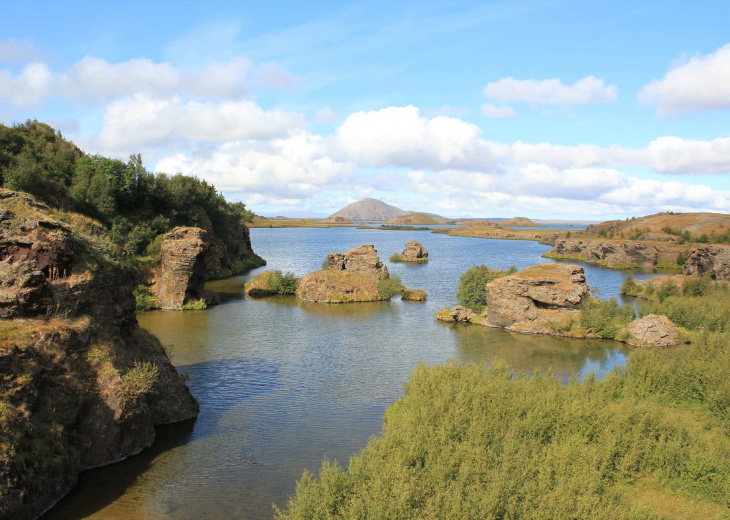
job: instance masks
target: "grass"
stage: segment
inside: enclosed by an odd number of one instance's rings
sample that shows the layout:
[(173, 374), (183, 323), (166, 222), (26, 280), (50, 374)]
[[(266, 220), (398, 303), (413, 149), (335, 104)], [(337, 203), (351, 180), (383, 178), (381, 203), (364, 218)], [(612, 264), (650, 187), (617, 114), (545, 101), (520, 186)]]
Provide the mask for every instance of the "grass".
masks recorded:
[(401, 294), (401, 299), (407, 301), (412, 301), (423, 302), (427, 300), (427, 295), (425, 290), (409, 289), (405, 289)]
[(386, 300), (392, 298), (392, 297), (405, 291), (405, 287), (402, 283), (400, 276), (393, 274), (387, 278), (383, 278), (377, 281), (378, 293), (381, 299)]
[(276, 295), (294, 295), (299, 285), (299, 279), (291, 272), (284, 274), (277, 269), (276, 271), (268, 271), (256, 275), (253, 279), (246, 283), (244, 289), (246, 293), (254, 297)]
[(365, 301), (376, 301), (384, 299), (378, 290), (378, 278), (359, 272), (324, 269), (304, 276), (300, 281), (296, 296), (303, 300), (327, 303), (343, 303)]
[(186, 303), (181, 306), (180, 310), (182, 311), (199, 310), (203, 310), (207, 309), (207, 305), (204, 299), (202, 298), (195, 301), (191, 301)]
[(149, 287), (143, 284), (137, 286), (134, 292), (136, 303), (136, 312), (142, 312), (149, 311), (161, 307), (155, 295)]
[(401, 254), (395, 253), (388, 259), (392, 262), (396, 262), (419, 263), (428, 263), (428, 257), (420, 258), (415, 258), (413, 259), (402, 256)]

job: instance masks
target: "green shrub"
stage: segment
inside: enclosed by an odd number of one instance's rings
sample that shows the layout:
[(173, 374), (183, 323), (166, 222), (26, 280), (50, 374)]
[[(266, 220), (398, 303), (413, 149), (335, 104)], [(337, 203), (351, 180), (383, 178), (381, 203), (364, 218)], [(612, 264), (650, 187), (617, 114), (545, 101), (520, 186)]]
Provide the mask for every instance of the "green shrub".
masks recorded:
[(400, 276), (396, 274), (391, 274), (389, 278), (380, 279), (377, 284), (379, 296), (383, 299), (388, 299), (404, 291), (405, 287), (402, 283)]
[(685, 296), (705, 296), (710, 291), (710, 282), (708, 278), (704, 277), (688, 277), (683, 280), (682, 294)]
[(663, 281), (658, 288), (656, 293), (658, 298), (661, 303), (669, 297), (674, 296), (680, 294), (680, 290), (678, 286), (675, 281), (670, 278)]
[(608, 339), (616, 339), (619, 334), (635, 317), (635, 310), (630, 304), (620, 305), (615, 297), (605, 301), (602, 301), (592, 297), (589, 297), (584, 299), (581, 305), (581, 326), (586, 329), (592, 329), (598, 337)]
[(270, 290), (277, 294), (286, 295), (291, 295), (295, 294), (299, 283), (299, 278), (296, 277), (294, 273), (290, 272), (284, 274), (279, 270), (275, 270), (269, 278), (269, 286)]
[(456, 295), (459, 304), (468, 307), (473, 311), (479, 313), (483, 312), (486, 307), (486, 287), (487, 283), (511, 273), (516, 272), (516, 266), (511, 266), (508, 272), (487, 268), (483, 263), (482, 265), (470, 268), (460, 277), (460, 284)]
[(635, 296), (639, 294), (643, 291), (643, 287), (637, 283), (633, 275), (629, 274), (621, 285), (619, 290), (623, 294), (631, 296)]
[(144, 312), (159, 308), (159, 305), (157, 299), (148, 286), (141, 284), (136, 287), (134, 294), (136, 301), (136, 308), (137, 312)]
[(204, 299), (202, 297), (201, 299), (194, 301), (189, 302), (182, 305), (180, 309), (181, 311), (196, 310), (203, 310), (207, 309), (207, 305)]

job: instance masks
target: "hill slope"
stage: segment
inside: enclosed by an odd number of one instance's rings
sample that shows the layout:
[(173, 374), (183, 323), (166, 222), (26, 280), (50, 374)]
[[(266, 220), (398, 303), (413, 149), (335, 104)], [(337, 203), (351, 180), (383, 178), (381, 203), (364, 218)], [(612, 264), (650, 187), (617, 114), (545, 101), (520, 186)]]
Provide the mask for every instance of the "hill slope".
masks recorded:
[(406, 215), (409, 213), (394, 206), (385, 203), (379, 200), (370, 198), (366, 198), (362, 200), (351, 204), (340, 210), (329, 217), (343, 217), (351, 221), (364, 220), (378, 220), (386, 221), (402, 215)]
[(412, 213), (405, 215), (399, 216), (389, 220), (385, 223), (390, 224), (397, 224), (402, 225), (406, 224), (427, 225), (436, 225), (440, 223), (433, 218), (427, 215), (420, 213)]

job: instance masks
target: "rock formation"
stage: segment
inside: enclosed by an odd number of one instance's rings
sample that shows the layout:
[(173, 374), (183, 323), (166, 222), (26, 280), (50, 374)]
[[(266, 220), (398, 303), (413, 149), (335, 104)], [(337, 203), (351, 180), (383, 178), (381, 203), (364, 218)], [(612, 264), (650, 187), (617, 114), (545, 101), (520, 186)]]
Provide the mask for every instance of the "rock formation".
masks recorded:
[(584, 269), (576, 265), (551, 263), (533, 266), (509, 276), (499, 278), (487, 284), (487, 307), (488, 311), (486, 323), (488, 326), (511, 329), (523, 332), (533, 332), (548, 333), (553, 331), (550, 324), (561, 323), (567, 320), (579, 320), (579, 307), (582, 301), (589, 293), (588, 287), (585, 283)]
[(153, 286), (153, 290), (163, 309), (179, 310), (184, 304), (201, 299), (205, 300), (208, 305), (216, 303), (213, 295), (204, 289), (206, 270), (206, 258), (219, 258), (218, 256), (209, 254), (210, 250), (209, 235), (204, 229), (190, 227), (178, 227), (165, 234), (160, 253), (161, 257), (159, 269), (159, 273)]
[(0, 325), (0, 518), (35, 518), (72, 488), (81, 471), (119, 461), (149, 446), (155, 438), (154, 425), (196, 417), (198, 406), (157, 340), (139, 327), (135, 315), (134, 289), (139, 278), (135, 270), (116, 262), (96, 226), (82, 215), (64, 214), (64, 223), (49, 217), (46, 207), (27, 196), (0, 189), (0, 288), (2, 317)]
[(419, 242), (414, 240), (407, 243), (400, 255), (397, 255), (397, 261), (407, 262), (424, 263), (428, 261), (428, 253), (424, 246)]
[(380, 260), (373, 245), (362, 245), (343, 253), (330, 253), (327, 258), (325, 269), (340, 271), (358, 272), (380, 278), (386, 278), (389, 276), (387, 268)]
[(659, 263), (675, 263), (680, 255), (685, 253), (687, 248), (682, 246), (649, 244), (636, 241), (605, 241), (564, 238), (557, 241), (552, 250), (543, 255), (552, 258), (580, 259), (590, 263), (598, 263), (610, 268), (649, 267), (655, 266)]
[(709, 245), (707, 246), (701, 246), (691, 252), (684, 264), (684, 274), (690, 276), (702, 276), (707, 275), (713, 279), (726, 281), (730, 279), (730, 247)]
[(324, 263), (322, 270), (308, 274), (300, 280), (296, 295), (301, 299), (307, 301), (331, 303), (341, 303), (386, 300), (403, 291), (404, 287), (395, 280), (391, 280), (387, 268), (380, 260), (373, 245), (363, 245), (343, 253), (330, 253)]
[(640, 319), (635, 320), (629, 325), (628, 329), (632, 336), (626, 343), (635, 346), (671, 346), (679, 343), (679, 332), (678, 327), (665, 316), (652, 314)]

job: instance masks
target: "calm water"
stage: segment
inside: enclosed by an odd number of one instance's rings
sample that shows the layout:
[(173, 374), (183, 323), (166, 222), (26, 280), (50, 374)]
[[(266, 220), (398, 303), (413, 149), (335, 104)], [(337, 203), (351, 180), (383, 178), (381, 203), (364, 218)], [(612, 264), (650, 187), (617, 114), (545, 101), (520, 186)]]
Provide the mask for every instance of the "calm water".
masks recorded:
[[(551, 368), (566, 376), (572, 372), (601, 374), (625, 362), (626, 351), (618, 342), (561, 340), (548, 337), (521, 335), (473, 326), (439, 324), (432, 315), (445, 304), (454, 305), (459, 276), (468, 268), (483, 263), (493, 268), (524, 267), (545, 261), (539, 255), (550, 248), (534, 242), (459, 238), (419, 231), (384, 231), (331, 228), (327, 229), (252, 229), (252, 239), (256, 252), (268, 260), (267, 268), (303, 275), (318, 269), (328, 252), (344, 251), (362, 244), (374, 244), (391, 272), (399, 274), (408, 288), (426, 288), (429, 298), (425, 304), (399, 301), (340, 305), (308, 304), (284, 297), (259, 300), (243, 299), (242, 284), (260, 270), (240, 277), (208, 284), (220, 294), (222, 305), (207, 311), (156, 311), (138, 316), (141, 325), (159, 337), (180, 371), (190, 377), (188, 384), (202, 406), (198, 420), (159, 428), (156, 446), (124, 462), (83, 474), (79, 486), (44, 518), (53, 519), (129, 519), (273, 518), (272, 503), (284, 508), (304, 470), (317, 471), (324, 456), (345, 462), (381, 429), (383, 410), (398, 398), (410, 373), (419, 362), (435, 364), (454, 358), (464, 362), (489, 362), (502, 358), (518, 371)], [(586, 266), (588, 282), (603, 298), (615, 295), (625, 273)], [(413, 239), (421, 241), (429, 251), (431, 262), (421, 265), (390, 264), (386, 259)]]

